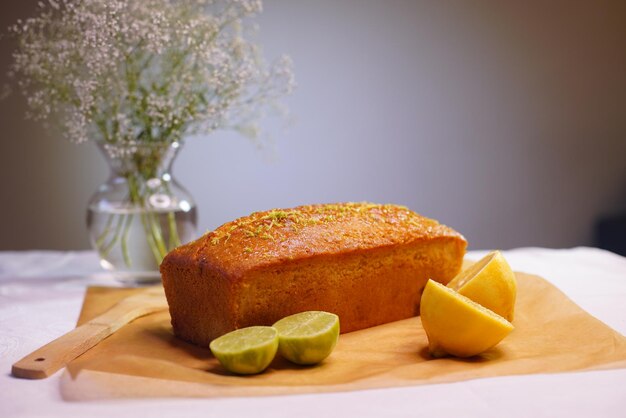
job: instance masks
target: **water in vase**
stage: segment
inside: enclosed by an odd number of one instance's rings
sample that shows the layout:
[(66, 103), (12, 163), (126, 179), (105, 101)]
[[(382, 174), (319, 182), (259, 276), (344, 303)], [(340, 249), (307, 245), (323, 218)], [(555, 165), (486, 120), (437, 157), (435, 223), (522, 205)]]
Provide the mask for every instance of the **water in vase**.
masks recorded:
[(197, 214), (195, 205), (187, 208), (170, 211), (163, 211), (147, 210), (140, 208), (119, 208), (103, 210), (94, 205), (88, 208), (87, 223), (92, 245), (99, 253), (101, 266), (106, 270), (111, 272), (119, 280), (126, 283), (147, 283), (160, 280), (158, 267), (164, 255), (174, 248), (195, 238), (196, 231), (195, 227)]

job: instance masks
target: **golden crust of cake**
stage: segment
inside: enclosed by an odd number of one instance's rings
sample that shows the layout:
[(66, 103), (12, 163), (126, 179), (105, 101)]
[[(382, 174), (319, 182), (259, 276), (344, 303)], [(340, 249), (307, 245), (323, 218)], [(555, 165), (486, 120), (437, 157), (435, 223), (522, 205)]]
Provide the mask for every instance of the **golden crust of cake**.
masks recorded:
[[(195, 249), (191, 252), (205, 263), (227, 275), (238, 276), (247, 271), (267, 265), (329, 254), (336, 255), (372, 248), (405, 244), (422, 240), (426, 241), (434, 238), (451, 237), (464, 239), (461, 234), (433, 220), (420, 215), (403, 206), (390, 204), (358, 203), (346, 203), (306, 205), (290, 209), (275, 209), (254, 213), (227, 223), (188, 245)], [(189, 254), (189, 248), (174, 249)]]
[(270, 325), (285, 316), (308, 310), (325, 310), (339, 315), (342, 332), (348, 332), (418, 315), (422, 289), (429, 278), (446, 283), (459, 272), (467, 243), (462, 235), (434, 220), (423, 217), (402, 206), (365, 203), (341, 203), (335, 204), (302, 206), (291, 209), (277, 209), (256, 213), (225, 224), (195, 241), (176, 249), (167, 255), (160, 267), (175, 335), (199, 345), (208, 345), (211, 340), (237, 328), (253, 325)]

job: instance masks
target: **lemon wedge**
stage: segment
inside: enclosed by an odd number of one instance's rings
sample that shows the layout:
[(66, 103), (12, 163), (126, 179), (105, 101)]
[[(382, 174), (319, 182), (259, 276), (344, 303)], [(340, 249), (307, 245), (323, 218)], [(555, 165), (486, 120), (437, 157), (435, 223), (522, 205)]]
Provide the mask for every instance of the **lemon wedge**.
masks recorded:
[(429, 345), (429, 351), (433, 357), (442, 357), (448, 354), (460, 357), (470, 357), (481, 353), (496, 345), (514, 329), (513, 325), (504, 318), (450, 288), (430, 279), (426, 285), (420, 302), (420, 312), (422, 323), (428, 337)]
[(492, 251), (480, 260), (459, 274), (448, 283), (448, 287), (488, 309), (505, 318), (509, 321), (513, 321), (517, 288), (515, 276), (511, 268), (500, 251)]
[(236, 330), (221, 336), (210, 343), (210, 349), (219, 362), (228, 370), (234, 373), (241, 374), (256, 374), (265, 370), (274, 358), (278, 348), (278, 334), (277, 330), (271, 327), (263, 326), (254, 326)]

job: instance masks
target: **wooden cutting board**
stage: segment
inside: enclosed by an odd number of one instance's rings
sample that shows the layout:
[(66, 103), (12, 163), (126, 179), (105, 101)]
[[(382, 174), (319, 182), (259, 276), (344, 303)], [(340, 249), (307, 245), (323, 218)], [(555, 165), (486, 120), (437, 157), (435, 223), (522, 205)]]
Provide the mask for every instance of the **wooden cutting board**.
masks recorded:
[[(68, 400), (106, 399), (128, 397), (205, 397), (250, 396), (326, 392), (403, 386), (455, 381), (496, 376), (626, 367), (626, 338), (590, 315), (575, 304), (561, 292), (542, 278), (517, 272), (518, 294), (514, 332), (496, 347), (477, 357), (465, 360), (452, 358), (430, 359), (427, 350), (427, 339), (418, 317), (342, 335), (334, 353), (320, 365), (312, 367), (294, 366), (278, 356), (265, 373), (244, 377), (230, 374), (219, 365), (208, 349), (185, 343), (173, 336), (168, 312), (162, 312), (137, 319), (71, 363), (62, 378), (62, 395)], [(135, 289), (90, 288), (87, 292), (79, 324), (99, 314), (122, 298), (135, 293)]]

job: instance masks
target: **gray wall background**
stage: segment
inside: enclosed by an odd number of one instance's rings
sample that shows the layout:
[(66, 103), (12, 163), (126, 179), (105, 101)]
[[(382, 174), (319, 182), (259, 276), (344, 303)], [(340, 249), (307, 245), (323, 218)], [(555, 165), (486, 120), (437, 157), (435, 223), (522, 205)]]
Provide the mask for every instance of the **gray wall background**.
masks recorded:
[[(592, 244), (592, 227), (597, 216), (626, 207), (626, 1), (537, 1), (523, 2), (481, 1), (265, 0), (265, 11), (258, 19), (261, 29), (259, 38), (269, 59), (287, 51), (293, 58), (299, 88), (287, 101), (294, 116), (290, 129), (284, 133), (272, 120), (264, 123), (273, 133), (274, 147), (261, 150), (244, 138), (228, 132), (188, 140), (174, 168), (175, 177), (193, 193), (199, 206), (199, 233), (252, 211), (307, 203), (363, 200), (400, 203), (458, 229), (468, 238), (471, 249), (528, 246), (564, 247)], [(89, 248), (84, 218), (87, 199), (109, 173), (94, 145), (70, 145), (23, 118), (25, 104), (19, 93), (0, 103), (0, 250)], [(36, 0), (0, 4), (0, 25), (4, 27), (33, 11)], [(11, 42), (1, 41), (0, 63), (3, 73), (10, 59)]]

